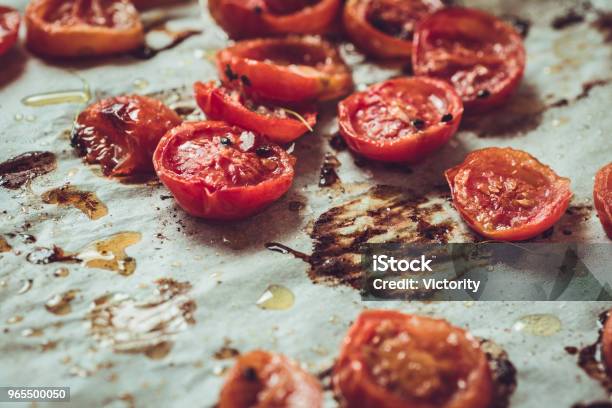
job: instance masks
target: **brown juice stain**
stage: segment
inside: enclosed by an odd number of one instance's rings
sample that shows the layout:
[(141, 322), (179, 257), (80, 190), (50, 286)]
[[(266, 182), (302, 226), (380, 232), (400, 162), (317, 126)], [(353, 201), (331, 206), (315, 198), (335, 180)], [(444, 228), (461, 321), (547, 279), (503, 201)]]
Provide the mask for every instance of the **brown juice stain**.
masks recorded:
[(22, 154), (0, 163), (0, 187), (4, 187), (10, 189), (18, 189), (40, 175), (46, 174), (56, 169), (57, 165), (56, 158), (54, 154), (50, 152), (44, 152), (36, 151)]
[[(131, 53), (132, 56), (136, 58), (145, 60), (153, 58), (159, 53), (173, 48), (180, 44), (187, 39), (193, 36), (200, 34), (200, 30), (189, 29), (178, 31), (172, 30), (164, 23), (153, 25), (147, 29), (147, 33), (145, 39), (145, 45)], [(154, 34), (159, 39), (163, 38), (160, 43), (156, 43), (148, 39), (152, 38)]]
[(489, 408), (506, 408), (510, 406), (510, 399), (517, 386), (517, 370), (510, 360), (506, 351), (500, 346), (491, 340), (485, 339), (480, 339), (481, 347), (487, 358), (492, 376), (493, 382), (493, 402)]
[(57, 294), (51, 297), (45, 304), (45, 308), (51, 313), (58, 315), (65, 315), (71, 312), (71, 303), (76, 297), (78, 290), (70, 290), (61, 294)]
[(213, 357), (218, 360), (232, 359), (239, 356), (241, 352), (235, 348), (231, 347), (231, 340), (225, 338), (223, 346), (213, 354)]
[(532, 24), (530, 20), (526, 18), (514, 15), (504, 15), (500, 18), (509, 23), (518, 31), (522, 38), (526, 38), (528, 35)]
[(320, 170), (319, 187), (329, 187), (334, 185), (340, 181), (338, 176), (336, 170), (341, 164), (335, 156), (330, 154), (326, 154), (324, 161)]
[(604, 41), (608, 43), (612, 41), (612, 12), (599, 12), (596, 20), (591, 25), (598, 30), (604, 37)]
[(109, 270), (124, 276), (128, 276), (134, 273), (136, 266), (136, 260), (125, 253), (126, 248), (137, 243), (141, 240), (141, 234), (137, 232), (122, 232), (102, 240), (96, 241), (77, 252), (69, 253), (57, 246), (50, 248), (38, 247), (25, 258), (30, 262), (35, 264), (66, 263), (80, 263), (89, 268)]
[(60, 268), (59, 268), (54, 272), (54, 276), (57, 277), (65, 277), (69, 276), (70, 272), (70, 271), (68, 268), (62, 267)]
[(12, 247), (7, 241), (4, 237), (5, 236), (0, 235), (0, 253), (8, 252), (12, 250)]
[(585, 17), (580, 11), (575, 8), (571, 8), (563, 12), (565, 13), (554, 18), (551, 24), (551, 27), (557, 30), (561, 30), (574, 25), (584, 22)]
[(172, 348), (174, 336), (196, 323), (193, 314), (197, 307), (195, 302), (188, 295), (192, 285), (187, 282), (179, 282), (172, 279), (161, 279), (156, 281), (157, 287), (156, 294), (143, 301), (135, 300), (129, 296), (121, 294), (113, 294), (100, 297), (95, 300), (88, 315), (90, 335), (102, 345), (112, 347), (115, 353), (141, 353), (152, 359), (161, 359), (168, 355)]
[(69, 185), (64, 185), (64, 186), (50, 190), (42, 194), (41, 198), (45, 204), (56, 204), (62, 207), (72, 206), (78, 209), (88, 216), (91, 220), (96, 220), (103, 217), (108, 214), (108, 210), (105, 204), (99, 199), (95, 193), (86, 191), (79, 191), (76, 187)]
[(24, 337), (39, 337), (43, 335), (44, 333), (42, 329), (40, 328), (28, 328), (23, 330), (22, 329), (21, 335)]
[(290, 254), (310, 264), (309, 277), (316, 283), (324, 283), (334, 285), (342, 284), (358, 288), (362, 286), (363, 274), (360, 249), (363, 244), (386, 243), (420, 243), (473, 242), (477, 238), (456, 218), (452, 218), (454, 213), (446, 192), (434, 191), (426, 195), (419, 195), (410, 190), (389, 186), (376, 186), (357, 198), (326, 211), (317, 219), (310, 233), (314, 246), (312, 255), (305, 254), (278, 243), (266, 243), (266, 249), (284, 254)]
[(78, 257), (83, 262), (86, 267), (114, 271), (124, 276), (128, 276), (134, 273), (136, 266), (136, 260), (126, 254), (125, 249), (137, 243), (141, 240), (142, 234), (135, 232), (121, 232), (106, 239), (95, 242), (79, 252)]

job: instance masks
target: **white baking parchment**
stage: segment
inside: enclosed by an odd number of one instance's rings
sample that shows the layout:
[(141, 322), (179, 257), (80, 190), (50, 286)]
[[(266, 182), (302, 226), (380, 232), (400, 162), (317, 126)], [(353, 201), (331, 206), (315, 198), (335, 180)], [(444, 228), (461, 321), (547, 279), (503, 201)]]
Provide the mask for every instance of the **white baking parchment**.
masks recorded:
[[(169, 193), (160, 183), (123, 183), (101, 177), (99, 170), (83, 163), (70, 146), (66, 132), (83, 104), (62, 104), (29, 108), (20, 102), (26, 95), (83, 88), (83, 80), (90, 86), (93, 98), (124, 93), (163, 93), (173, 104), (177, 99), (168, 89), (189, 88), (194, 81), (217, 78), (209, 54), (229, 43), (225, 35), (195, 3), (176, 4), (161, 9), (179, 26), (196, 26), (204, 31), (146, 61), (127, 56), (76, 62), (44, 61), (29, 53), (22, 42), (0, 60), (0, 161), (31, 150), (51, 151), (58, 156), (57, 170), (34, 179), (30, 186), (19, 190), (0, 189), (0, 234), (27, 233), (37, 237), (34, 244), (17, 236), (7, 239), (14, 250), (0, 254), (0, 385), (27, 386), (70, 386), (71, 402), (51, 406), (214, 406), (223, 380), (223, 371), (234, 362), (220, 357), (259, 348), (287, 354), (316, 374), (330, 368), (349, 324), (364, 308), (382, 307), (445, 318), (503, 346), (517, 370), (518, 387), (510, 402), (513, 407), (568, 407), (577, 402), (607, 398), (604, 389), (577, 366), (576, 357), (563, 351), (566, 346), (583, 346), (597, 339), (597, 318), (610, 302), (540, 302), (362, 303), (358, 292), (348, 286), (311, 282), (308, 264), (292, 256), (267, 250), (265, 243), (278, 242), (309, 254), (314, 244), (309, 235), (319, 215), (356, 197), (364, 206), (353, 214), (356, 223), (367, 223), (368, 188), (381, 184), (408, 188), (421, 195), (443, 184), (442, 171), (460, 162), (468, 151), (487, 146), (509, 146), (527, 151), (571, 180), (579, 216), (565, 215), (548, 241), (607, 242), (592, 205), (593, 174), (612, 158), (610, 101), (612, 96), (612, 45), (594, 23), (598, 10), (612, 11), (610, 1), (600, 0), (585, 9), (585, 20), (556, 31), (550, 21), (572, 7), (585, 8), (583, 3), (551, 0), (533, 1), (466, 1), (498, 15), (519, 16), (532, 22), (525, 43), (528, 55), (526, 75), (516, 96), (501, 111), (466, 121), (452, 142), (410, 171), (368, 163), (358, 166), (349, 151), (335, 152), (328, 143), (337, 130), (333, 104), (326, 106), (314, 133), (306, 135), (296, 143), (297, 179), (288, 194), (261, 214), (239, 223), (208, 223), (189, 217), (168, 197)], [(126, 231), (139, 232), (143, 238), (125, 250), (137, 263), (130, 277), (78, 263), (35, 265), (25, 259), (36, 248), (58, 246), (67, 251), (78, 251), (95, 241)], [(93, 221), (77, 208), (43, 204), (41, 193), (68, 183), (82, 190), (95, 192), (108, 208), (108, 215)], [(353, 68), (357, 89), (400, 73), (406, 64), (370, 64), (346, 43), (341, 51)], [(295, 303), (287, 310), (264, 310), (255, 304), (269, 285), (283, 285), (295, 295)], [(318, 187), (320, 169), (326, 153), (334, 154), (341, 163), (337, 170), (341, 183), (331, 187)], [(534, 336), (516, 324), (523, 316), (542, 314), (554, 328)], [(169, 278), (190, 284), (156, 303), (156, 279)], [(71, 290), (75, 298), (58, 314), (49, 312), (45, 303)], [(155, 343), (157, 336), (165, 341), (161, 354), (138, 352), (138, 345)], [(468, 233), (448, 204), (442, 216), (454, 218), (459, 232)], [(97, 328), (108, 318), (121, 330)], [(4, 0), (23, 11), (26, 1)], [(54, 276), (62, 266), (70, 270), (67, 277)], [(109, 295), (97, 308), (91, 304), (104, 295)], [(328, 391), (325, 404), (336, 406)]]

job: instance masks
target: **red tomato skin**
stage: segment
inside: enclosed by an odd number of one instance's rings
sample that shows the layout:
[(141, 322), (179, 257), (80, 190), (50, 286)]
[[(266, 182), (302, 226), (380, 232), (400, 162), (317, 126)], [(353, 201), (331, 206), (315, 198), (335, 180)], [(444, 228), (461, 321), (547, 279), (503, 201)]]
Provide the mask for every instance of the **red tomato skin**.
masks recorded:
[[(217, 52), (217, 68), (222, 81), (229, 84), (233, 81), (227, 75), (227, 68), (240, 77), (244, 76), (248, 78), (250, 84), (248, 91), (257, 98), (279, 102), (300, 103), (318, 100), (330, 100), (345, 95), (353, 86), (352, 78), (348, 69), (333, 46), (328, 43), (313, 37), (290, 37), (283, 39), (259, 39), (242, 41), (233, 46)], [(250, 49), (257, 48), (264, 49), (268, 46), (280, 43), (293, 44), (297, 46), (304, 44), (315, 47), (320, 47), (334, 62), (339, 67), (339, 72), (330, 74), (319, 72), (296, 72), (288, 67), (265, 61), (245, 57), (241, 55)]]
[[(524, 241), (535, 237), (552, 227), (564, 214), (568, 207), (572, 197), (569, 179), (559, 177), (563, 186), (562, 190), (558, 191), (559, 197), (551, 208), (549, 208), (548, 216), (544, 218), (540, 217), (535, 224), (530, 224), (515, 228), (503, 230), (489, 231), (484, 230), (467, 212), (463, 211), (461, 207), (456, 204), (455, 177), (464, 163), (468, 163), (470, 155), (478, 152), (478, 151), (470, 153), (463, 163), (445, 171), (445, 177), (451, 190), (455, 207), (462, 217), (463, 220), (474, 230), (484, 237), (499, 241)], [(490, 148), (488, 149), (480, 149), (483, 150), (498, 149), (500, 148)]]
[[(323, 393), (319, 381), (301, 368), (298, 364), (283, 355), (270, 353), (262, 350), (255, 350), (239, 357), (236, 363), (229, 372), (220, 396), (219, 408), (249, 408), (255, 406), (248, 404), (252, 401), (244, 401), (247, 399), (244, 394), (249, 392), (249, 384), (245, 384), (243, 377), (245, 368), (250, 367), (258, 371), (266, 371), (266, 364), (272, 364), (280, 378), (275, 387), (287, 389), (278, 389), (276, 394), (280, 396), (284, 392), (290, 393), (282, 402), (284, 408), (321, 408), (323, 404)], [(281, 402), (268, 400), (263, 402), (259, 401), (255, 408), (277, 408)]]
[(449, 97), (450, 108), (449, 113), (453, 114), (453, 119), (449, 122), (437, 124), (434, 128), (430, 127), (421, 133), (387, 143), (381, 143), (375, 140), (361, 137), (353, 127), (351, 119), (359, 104), (359, 98), (363, 92), (353, 94), (339, 103), (338, 108), (338, 117), (340, 133), (350, 149), (367, 158), (378, 161), (389, 162), (418, 163), (445, 144), (457, 132), (463, 113), (463, 106), (461, 100), (454, 90), (448, 83), (434, 78), (420, 77), (411, 77), (390, 80), (373, 86), (374, 88), (390, 82), (405, 83), (416, 81), (421, 81), (426, 84), (442, 89)]
[[(488, 408), (491, 401), (493, 390), (493, 383), (489, 365), (483, 352), (475, 371), (467, 380), (471, 384), (470, 390), (463, 390), (462, 398), (454, 397), (442, 406), (427, 403), (409, 402), (379, 386), (371, 376), (364, 364), (358, 356), (360, 351), (355, 345), (361, 345), (366, 342), (371, 331), (383, 320), (403, 320), (412, 318), (425, 319), (437, 322), (447, 322), (425, 317), (408, 315), (393, 310), (366, 310), (360, 314), (349, 330), (342, 344), (339, 359), (335, 362), (332, 378), (332, 383), (335, 394), (341, 396), (341, 406), (345, 407), (374, 408)], [(462, 329), (451, 326), (454, 330), (465, 333)]]
[[(194, 85), (197, 103), (209, 119), (216, 120), (221, 120), (264, 135), (270, 140), (274, 142), (283, 144), (292, 142), (301, 136), (309, 130), (303, 123), (296, 119), (286, 118), (275, 118), (259, 114), (248, 109), (243, 105), (232, 100), (222, 89), (217, 87), (214, 81), (206, 84), (197, 81)], [(304, 115), (304, 118), (311, 128), (316, 124), (316, 114), (314, 110)]]
[(416, 28), (413, 40), (412, 66), (416, 75), (425, 75), (436, 76), (425, 69), (421, 63), (422, 59), (421, 55), (425, 46), (424, 38), (427, 36), (431, 23), (434, 19), (443, 18), (449, 19), (449, 24), (452, 24), (452, 20), (464, 17), (478, 19), (482, 19), (495, 22), (498, 26), (504, 30), (505, 34), (509, 37), (511, 42), (518, 45), (516, 58), (518, 66), (517, 70), (511, 73), (510, 77), (505, 81), (503, 85), (490, 94), (487, 98), (480, 99), (476, 98), (463, 99), (465, 109), (469, 114), (489, 111), (506, 103), (519, 85), (523, 77), (526, 64), (526, 55), (521, 36), (514, 28), (493, 16), (481, 10), (456, 7), (449, 7), (434, 13), (420, 22)]
[(286, 15), (277, 15), (266, 11), (256, 12), (256, 7), (262, 1), (252, 0), (209, 0), (209, 11), (218, 24), (234, 39), (241, 39), (288, 34), (324, 34), (334, 20), (341, 6), (341, 0), (322, 0), (311, 7), (307, 7), (298, 12)]
[(197, 137), (197, 132), (218, 129), (228, 132), (237, 129), (223, 122), (207, 121), (186, 123), (168, 132), (161, 140), (155, 152), (153, 159), (154, 166), (158, 176), (162, 182), (171, 192), (181, 207), (188, 213), (193, 216), (213, 220), (239, 220), (247, 218), (261, 211), (286, 193), (292, 185), (294, 174), (294, 159), (287, 155), (283, 164), (285, 166), (284, 173), (273, 179), (268, 179), (255, 185), (238, 187), (232, 187), (214, 190), (207, 187), (200, 180), (183, 178), (164, 166), (163, 160), (164, 152), (174, 138), (181, 137), (191, 139)]
[[(365, 18), (365, 6), (367, 6), (367, 1), (357, 0), (348, 0), (345, 5), (343, 13), (343, 21), (344, 27), (352, 42), (369, 55), (374, 57), (383, 59), (410, 58), (412, 54), (413, 43), (412, 40), (405, 40), (388, 35), (372, 26)], [(431, 2), (436, 4), (438, 8), (444, 7), (441, 2), (436, 0)]]
[[(20, 24), (20, 17), (18, 12), (10, 7), (0, 6), (0, 20), (3, 20), (0, 24), (0, 32), (5, 31), (0, 37), (0, 56), (6, 53), (17, 41)], [(1, 30), (4, 25), (5, 30)]]
[[(594, 191), (594, 204), (598, 214), (601, 223), (608, 237), (612, 240), (612, 162), (599, 170), (595, 178)], [(612, 342), (612, 332), (610, 338)]]

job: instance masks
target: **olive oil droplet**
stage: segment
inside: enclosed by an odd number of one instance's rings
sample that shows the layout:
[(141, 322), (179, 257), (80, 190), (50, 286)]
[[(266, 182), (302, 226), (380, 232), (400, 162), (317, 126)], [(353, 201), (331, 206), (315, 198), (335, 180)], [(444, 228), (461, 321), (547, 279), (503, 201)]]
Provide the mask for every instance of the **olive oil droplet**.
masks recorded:
[(562, 327), (562, 323), (556, 316), (549, 314), (535, 314), (531, 315), (527, 315), (522, 317), (514, 324), (513, 329), (516, 331), (527, 333), (536, 336), (540, 336), (544, 337), (553, 335), (560, 331)]
[(21, 101), (23, 105), (34, 107), (42, 107), (50, 105), (74, 103), (87, 103), (90, 98), (90, 93), (86, 90), (70, 90), (66, 91), (51, 92), (36, 94), (24, 97)]
[(274, 284), (268, 286), (257, 301), (256, 304), (259, 308), (266, 310), (285, 310), (289, 309), (293, 306), (295, 299), (294, 294), (287, 288), (283, 286)]

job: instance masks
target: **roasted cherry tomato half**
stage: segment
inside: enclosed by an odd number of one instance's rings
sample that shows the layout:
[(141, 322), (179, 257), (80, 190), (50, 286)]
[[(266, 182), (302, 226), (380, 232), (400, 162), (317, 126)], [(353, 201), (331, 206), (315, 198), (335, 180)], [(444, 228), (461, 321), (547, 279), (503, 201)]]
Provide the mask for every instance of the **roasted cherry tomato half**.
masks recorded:
[(328, 100), (343, 96), (353, 87), (351, 72), (335, 48), (331, 44), (316, 37), (292, 37), (285, 38), (259, 39), (242, 41), (233, 46), (223, 50), (217, 54), (217, 64), (220, 75), (226, 84), (242, 83), (247, 92), (260, 98), (274, 101), (299, 103), (316, 100)]
[(255, 133), (222, 122), (206, 121), (207, 122), (186, 123), (165, 135), (160, 142), (154, 156), (155, 169), (160, 179), (172, 193), (181, 207), (191, 215), (209, 219), (229, 220), (245, 218), (258, 212), (281, 197), (290, 187), (293, 181), (295, 160), (281, 147), (271, 143)]
[[(598, 171), (598, 172), (595, 178), (594, 193), (594, 203), (601, 223), (609, 238), (612, 239), (612, 163), (610, 163)], [(611, 363), (612, 361), (612, 355), (611, 357)]]
[(517, 241), (532, 238), (545, 231), (558, 221), (565, 212), (571, 199), (570, 180), (559, 176), (549, 167), (541, 163), (528, 153), (510, 148), (487, 148), (470, 153), (463, 163), (446, 171), (445, 175), (451, 190), (454, 204), (466, 223), (482, 236), (496, 240)]
[(300, 408), (305, 407), (320, 408), (323, 404), (323, 394), (320, 383), (310, 374), (306, 372), (296, 363), (282, 355), (256, 350), (240, 356), (235, 365), (230, 371), (221, 392), (218, 408)]
[(462, 8), (447, 8), (434, 13), (420, 22), (414, 35), (412, 60), (414, 72), (418, 75), (422, 75), (441, 78), (450, 81), (462, 98), (467, 111), (483, 111), (499, 105), (506, 101), (513, 91), (519, 84), (525, 69), (525, 52), (521, 37), (512, 26), (482, 11)]
[(352, 95), (338, 104), (340, 132), (350, 149), (370, 159), (392, 162), (415, 162), (421, 160), (448, 141), (457, 130), (463, 113), (463, 106), (460, 98), (452, 87), (444, 81), (425, 77), (406, 77), (386, 81), (372, 86), (366, 90)]
[(125, 176), (140, 173), (153, 172), (152, 157), (159, 141), (166, 132), (181, 123), (181, 118), (172, 110), (159, 101), (151, 98), (135, 95), (128, 95), (105, 99), (91, 105), (78, 115), (73, 131), (71, 140), (72, 144), (88, 163), (101, 165), (104, 174), (108, 176)]
[(200, 82), (194, 84), (197, 103), (206, 114), (207, 118), (214, 120), (221, 120), (264, 135), (273, 142), (280, 143), (289, 143), (313, 128), (316, 122), (316, 111), (314, 106), (288, 108), (254, 101), (238, 88), (230, 88), (223, 86), (217, 86), (214, 81), (205, 84)]
[(27, 29), (27, 44), (30, 49), (37, 54), (51, 57), (68, 57), (91, 56), (114, 54), (131, 50), (141, 45), (144, 40), (143, 28), (137, 10), (129, 0), (33, 0), (27, 7), (25, 17)]
[(333, 21), (341, 6), (341, 0), (209, 0), (208, 4), (211, 14), (218, 24), (233, 38), (238, 39), (287, 34), (323, 34)]
[(10, 7), (0, 6), (0, 56), (6, 53), (15, 43), (18, 37), (18, 33), (20, 24), (20, 17), (18, 12)]
[(353, 42), (366, 53), (379, 58), (399, 58), (410, 57), (412, 53), (412, 42), (414, 30), (417, 22), (443, 6), (441, 0), (349, 0), (345, 6), (343, 16), (345, 30)]
[(485, 353), (480, 348), (478, 342), (462, 329), (453, 326), (443, 320), (405, 314), (388, 310), (370, 310), (362, 313), (351, 327), (343, 343), (339, 357), (333, 369), (332, 381), (335, 392), (344, 406), (366, 408), (487, 408), (492, 399), (492, 378)]

